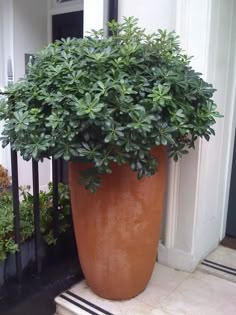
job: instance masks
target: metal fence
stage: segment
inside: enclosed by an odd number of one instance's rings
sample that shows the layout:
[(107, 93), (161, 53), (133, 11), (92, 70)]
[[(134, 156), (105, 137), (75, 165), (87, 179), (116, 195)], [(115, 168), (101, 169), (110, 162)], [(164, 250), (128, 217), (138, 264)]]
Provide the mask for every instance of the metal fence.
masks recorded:
[[(13, 205), (14, 219), (14, 233), (15, 241), (17, 245), (19, 250), (15, 253), (16, 259), (16, 275), (18, 282), (22, 282), (22, 278), (23, 274), (22, 265), (21, 238), (20, 231), (20, 205), (19, 194), (18, 171), (18, 167), (17, 152), (12, 150), (11, 153), (12, 182)], [(34, 237), (35, 247), (34, 245), (35, 252), (36, 272), (39, 273), (42, 271), (42, 258), (40, 254), (41, 237), (40, 224), (40, 218), (39, 195), (39, 167), (37, 161), (31, 160), (32, 165), (33, 191), (34, 200), (33, 204), (34, 224)], [(52, 171), (53, 193), (53, 223), (54, 233), (57, 238), (58, 235), (58, 182), (65, 182), (65, 168), (64, 164), (62, 160), (56, 160), (52, 159)]]

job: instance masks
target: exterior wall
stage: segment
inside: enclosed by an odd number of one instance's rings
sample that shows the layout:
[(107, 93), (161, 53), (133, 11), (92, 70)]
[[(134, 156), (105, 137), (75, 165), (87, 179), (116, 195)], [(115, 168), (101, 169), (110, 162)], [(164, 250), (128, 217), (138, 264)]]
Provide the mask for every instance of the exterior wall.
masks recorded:
[[(15, 81), (24, 76), (25, 70), (25, 60), (24, 54), (27, 53), (33, 54), (40, 50), (42, 47), (47, 45), (47, 13), (48, 5), (47, 0), (13, 0), (13, 32), (14, 54), (13, 58), (14, 62), (14, 79)], [(32, 179), (31, 166), (31, 162), (26, 162), (19, 158), (19, 181), (20, 185), (31, 185)], [(40, 179), (40, 188), (46, 188), (47, 184), (51, 180), (50, 164), (48, 160), (43, 163), (40, 163), (39, 169)]]
[(25, 66), (24, 53), (35, 53), (47, 44), (47, 9), (48, 7), (47, 0), (13, 0), (13, 32), (14, 54), (14, 79), (17, 80), (24, 76), (25, 70)]
[[(13, 55), (13, 44), (12, 37), (13, 27), (12, 0), (6, 1), (0, 0), (0, 60), (1, 64), (0, 69), (0, 89), (3, 89), (7, 84), (7, 65), (9, 57)], [(2, 149), (0, 141), (0, 164), (9, 170), (9, 174), (11, 175), (10, 151), (9, 148)], [(3, 127), (3, 122), (0, 122), (0, 134)]]
[(125, 17), (133, 16), (139, 19), (139, 26), (146, 29), (146, 31), (150, 33), (155, 31), (158, 29), (167, 29), (172, 32), (175, 28), (176, 20), (176, 1), (170, 0), (128, 0), (130, 1), (123, 0), (119, 0), (119, 12), (118, 10), (119, 21), (122, 21), (122, 18)]
[[(0, 86), (7, 86), (7, 64), (9, 59), (11, 58), (14, 77), (15, 81), (24, 76), (25, 70), (25, 53), (35, 53), (47, 44), (47, 13), (48, 5), (47, 0), (43, 0), (39, 1), (35, 0), (11, 0), (7, 1), (1, 0), (0, 5), (1, 10), (0, 17), (1, 24), (0, 53), (1, 62), (2, 66), (0, 78)], [(31, 170), (31, 163), (25, 162), (20, 158), (18, 159), (19, 177), (19, 185), (32, 185)], [(50, 165), (48, 161), (43, 162), (45, 163), (40, 163), (40, 188), (43, 189), (51, 179)], [(10, 172), (10, 159), (9, 148), (5, 149), (0, 148), (0, 161)]]
[(86, 15), (84, 15), (84, 35), (86, 36), (89, 31), (93, 29), (97, 29), (95, 30), (101, 29), (104, 27), (105, 13), (105, 0), (96, 0), (98, 1), (90, 0), (85, 0), (84, 3), (84, 12), (86, 12)]

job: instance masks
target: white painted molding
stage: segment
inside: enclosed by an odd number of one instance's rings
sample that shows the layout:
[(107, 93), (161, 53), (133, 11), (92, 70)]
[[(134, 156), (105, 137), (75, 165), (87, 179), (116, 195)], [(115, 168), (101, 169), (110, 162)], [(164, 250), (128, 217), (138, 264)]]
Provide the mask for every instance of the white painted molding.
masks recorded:
[(55, 15), (60, 14), (73, 12), (78, 11), (82, 11), (84, 6), (82, 2), (80, 3), (71, 5), (65, 6), (67, 5), (64, 5), (60, 7), (51, 8), (49, 12), (50, 12), (51, 15)]
[(169, 159), (168, 176), (167, 186), (166, 201), (166, 217), (164, 230), (163, 241), (166, 247), (170, 248), (174, 247), (176, 232), (178, 216), (179, 206), (179, 192), (180, 168), (180, 164), (178, 161), (177, 163)]
[[(7, 67), (8, 59), (11, 58), (13, 64), (13, 4), (12, 0), (6, 1), (0, 0), (0, 60), (1, 64), (0, 71), (0, 87), (3, 89), (7, 84)], [(3, 149), (0, 143), (0, 162), (4, 167), (8, 169), (9, 175), (11, 175), (10, 147)], [(0, 134), (1, 134), (3, 127), (4, 122), (0, 122)], [(14, 65), (13, 67), (13, 73), (14, 71)]]
[(158, 262), (164, 265), (168, 265), (170, 267), (180, 270), (182, 270), (190, 272), (194, 271), (198, 262), (195, 261), (195, 259), (194, 254), (184, 251), (173, 248), (168, 248), (162, 244), (160, 242), (158, 249)]
[[(175, 247), (181, 228), (179, 227), (180, 223), (181, 211), (184, 217), (184, 211), (189, 211), (189, 209), (183, 209), (187, 207), (182, 200), (184, 193), (188, 193), (190, 187), (186, 187), (187, 189), (183, 187), (191, 185), (192, 191), (191, 193), (193, 197), (192, 201), (193, 207), (191, 210), (193, 213), (193, 217), (192, 222), (189, 222), (193, 231), (194, 227), (191, 223), (195, 224), (195, 219), (197, 208), (198, 181), (200, 169), (199, 167), (200, 163), (201, 141), (199, 141), (195, 151), (183, 160), (179, 161), (178, 163), (170, 162), (169, 166), (168, 183), (166, 203), (166, 222), (164, 240), (165, 246), (170, 249)], [(209, 28), (210, 4), (209, 6), (210, 1), (201, 0), (205, 5), (205, 11), (201, 4), (191, 0), (178, 0), (176, 10), (176, 32), (180, 37), (182, 47), (186, 50), (188, 54), (200, 55), (198, 62), (199, 63), (192, 66), (202, 71), (206, 68), (206, 61), (208, 57), (209, 35), (210, 31)], [(201, 29), (197, 31), (205, 30), (205, 40), (203, 41), (201, 37), (201, 44), (200, 42), (201, 51), (196, 51), (196, 47), (192, 44), (194, 28), (196, 28), (196, 20), (199, 16), (194, 15), (201, 9), (201, 15), (206, 17), (202, 22)], [(180, 179), (184, 172), (186, 160), (191, 160), (192, 155), (195, 155), (195, 159), (193, 160), (192, 167), (197, 169), (195, 183), (193, 181), (188, 183), (181, 182)], [(188, 250), (192, 250), (192, 240)], [(191, 238), (191, 233), (187, 236)], [(193, 14), (196, 19), (193, 19)]]
[(4, 62), (3, 64), (4, 56), (4, 43), (3, 24), (3, 3), (4, 2), (0, 1), (0, 61), (2, 65), (0, 69), (0, 90), (3, 86), (4, 87), (5, 82), (4, 77)]
[(103, 29), (104, 27), (104, 23), (106, 19), (106, 11), (107, 1), (105, 0), (85, 0), (84, 3), (84, 36), (88, 35), (88, 34), (92, 29), (96, 30)]
[(209, 143), (205, 141), (199, 141), (196, 150), (185, 157), (175, 166), (171, 165), (170, 170), (167, 200), (165, 236), (159, 247), (159, 261), (170, 266), (190, 271), (194, 269), (199, 261), (218, 245), (219, 241), (224, 237), (227, 212), (233, 146), (236, 121), (235, 99), (236, 79), (236, 22), (233, 17), (236, 13), (236, 4), (234, 0), (230, 0), (226, 2), (219, 0), (202, 0), (198, 1), (190, 0), (177, 0), (176, 32), (180, 35), (182, 45), (188, 54), (196, 56), (192, 61), (193, 68), (203, 73), (203, 78), (211, 82), (218, 90), (215, 96), (215, 100), (221, 113), (225, 116), (223, 120), (218, 120), (215, 126), (216, 134)]
[[(192, 271), (196, 266), (199, 261), (212, 247), (217, 245), (217, 240), (215, 240), (215, 231), (213, 228), (212, 238), (199, 245), (200, 240), (203, 241), (199, 235), (207, 223), (203, 223), (205, 214), (205, 201), (208, 191), (204, 181), (208, 175), (207, 164), (209, 160), (208, 151), (208, 145), (201, 140), (197, 142), (195, 151), (191, 151), (189, 155), (183, 158), (176, 166), (170, 165), (168, 194), (167, 199), (165, 238), (159, 249), (159, 261), (168, 265), (185, 270)], [(212, 0), (201, 0), (197, 2), (193, 0), (178, 0), (176, 12), (176, 33), (180, 35), (181, 45), (186, 51), (188, 55), (195, 56), (191, 63), (194, 69), (203, 73), (203, 78), (208, 79), (211, 28), (213, 10), (212, 9)]]
[[(178, 162), (170, 162), (168, 178), (168, 189), (166, 201), (166, 225), (164, 229), (165, 233), (164, 237), (163, 244), (169, 251), (180, 252), (190, 257), (187, 253), (191, 253), (193, 249), (194, 228), (196, 219), (198, 186), (198, 181), (200, 169), (200, 163), (201, 141), (199, 141), (194, 152), (191, 151), (189, 155)], [(198, 2), (191, 0), (178, 0), (176, 10), (176, 32), (180, 37), (181, 45), (189, 55), (199, 55), (198, 60), (193, 61), (193, 67), (199, 71), (203, 72), (206, 68), (206, 60), (208, 56), (209, 36), (210, 4), (210, 0), (202, 0)], [(199, 32), (204, 31), (205, 38), (194, 37), (197, 27)], [(162, 257), (163, 249), (158, 255), (163, 262), (168, 256)], [(196, 22), (200, 16), (201, 18), (201, 25), (199, 28)], [(189, 194), (190, 198), (186, 198), (185, 194)], [(188, 176), (190, 171), (193, 176)], [(196, 170), (192, 173), (191, 168)]]

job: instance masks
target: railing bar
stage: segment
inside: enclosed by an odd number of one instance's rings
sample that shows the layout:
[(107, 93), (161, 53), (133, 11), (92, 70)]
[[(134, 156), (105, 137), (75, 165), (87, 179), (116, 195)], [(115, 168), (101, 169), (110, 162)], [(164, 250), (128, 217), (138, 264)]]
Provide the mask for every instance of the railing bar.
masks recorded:
[(16, 259), (16, 269), (17, 279), (20, 284), (22, 281), (22, 267), (21, 250), (21, 246), (20, 225), (20, 213), (19, 198), (19, 194), (18, 173), (18, 169), (17, 152), (12, 150), (11, 151), (11, 158), (12, 178), (12, 186), (13, 202), (14, 222), (14, 235), (15, 241), (18, 247), (18, 250), (15, 255)]
[(40, 218), (39, 197), (39, 177), (38, 166), (38, 162), (34, 160), (32, 160), (32, 164), (33, 184), (33, 197), (34, 195), (33, 202), (34, 221), (34, 225), (35, 245), (35, 249), (36, 269), (39, 274), (40, 273), (42, 267), (40, 253), (41, 240), (40, 223)]
[(64, 161), (65, 160), (61, 159), (58, 161), (59, 167), (58, 165), (59, 171), (58, 181), (62, 183), (64, 182)]
[(59, 233), (58, 232), (58, 196), (59, 198), (58, 191), (58, 163), (59, 165), (58, 160), (52, 159), (52, 168), (53, 186), (53, 215), (54, 233), (56, 238), (57, 238)]

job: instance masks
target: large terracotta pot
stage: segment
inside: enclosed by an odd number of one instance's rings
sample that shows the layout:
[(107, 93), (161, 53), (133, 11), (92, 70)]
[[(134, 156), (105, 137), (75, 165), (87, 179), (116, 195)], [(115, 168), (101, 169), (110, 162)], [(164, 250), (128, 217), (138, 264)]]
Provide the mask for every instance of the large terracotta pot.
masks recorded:
[(104, 176), (102, 185), (94, 195), (79, 184), (79, 170), (85, 167), (75, 162), (69, 162), (69, 181), (71, 196), (74, 227), (81, 266), (88, 284), (97, 295), (109, 299), (120, 300), (132, 298), (140, 293), (145, 289), (153, 271), (156, 258), (159, 239), (165, 187), (166, 169), (166, 152), (164, 147), (159, 147), (153, 154), (157, 156), (160, 162), (159, 171), (153, 176), (149, 178), (145, 177), (141, 180), (137, 180), (136, 173), (132, 172), (128, 165), (121, 166), (113, 165), (112, 174)]

